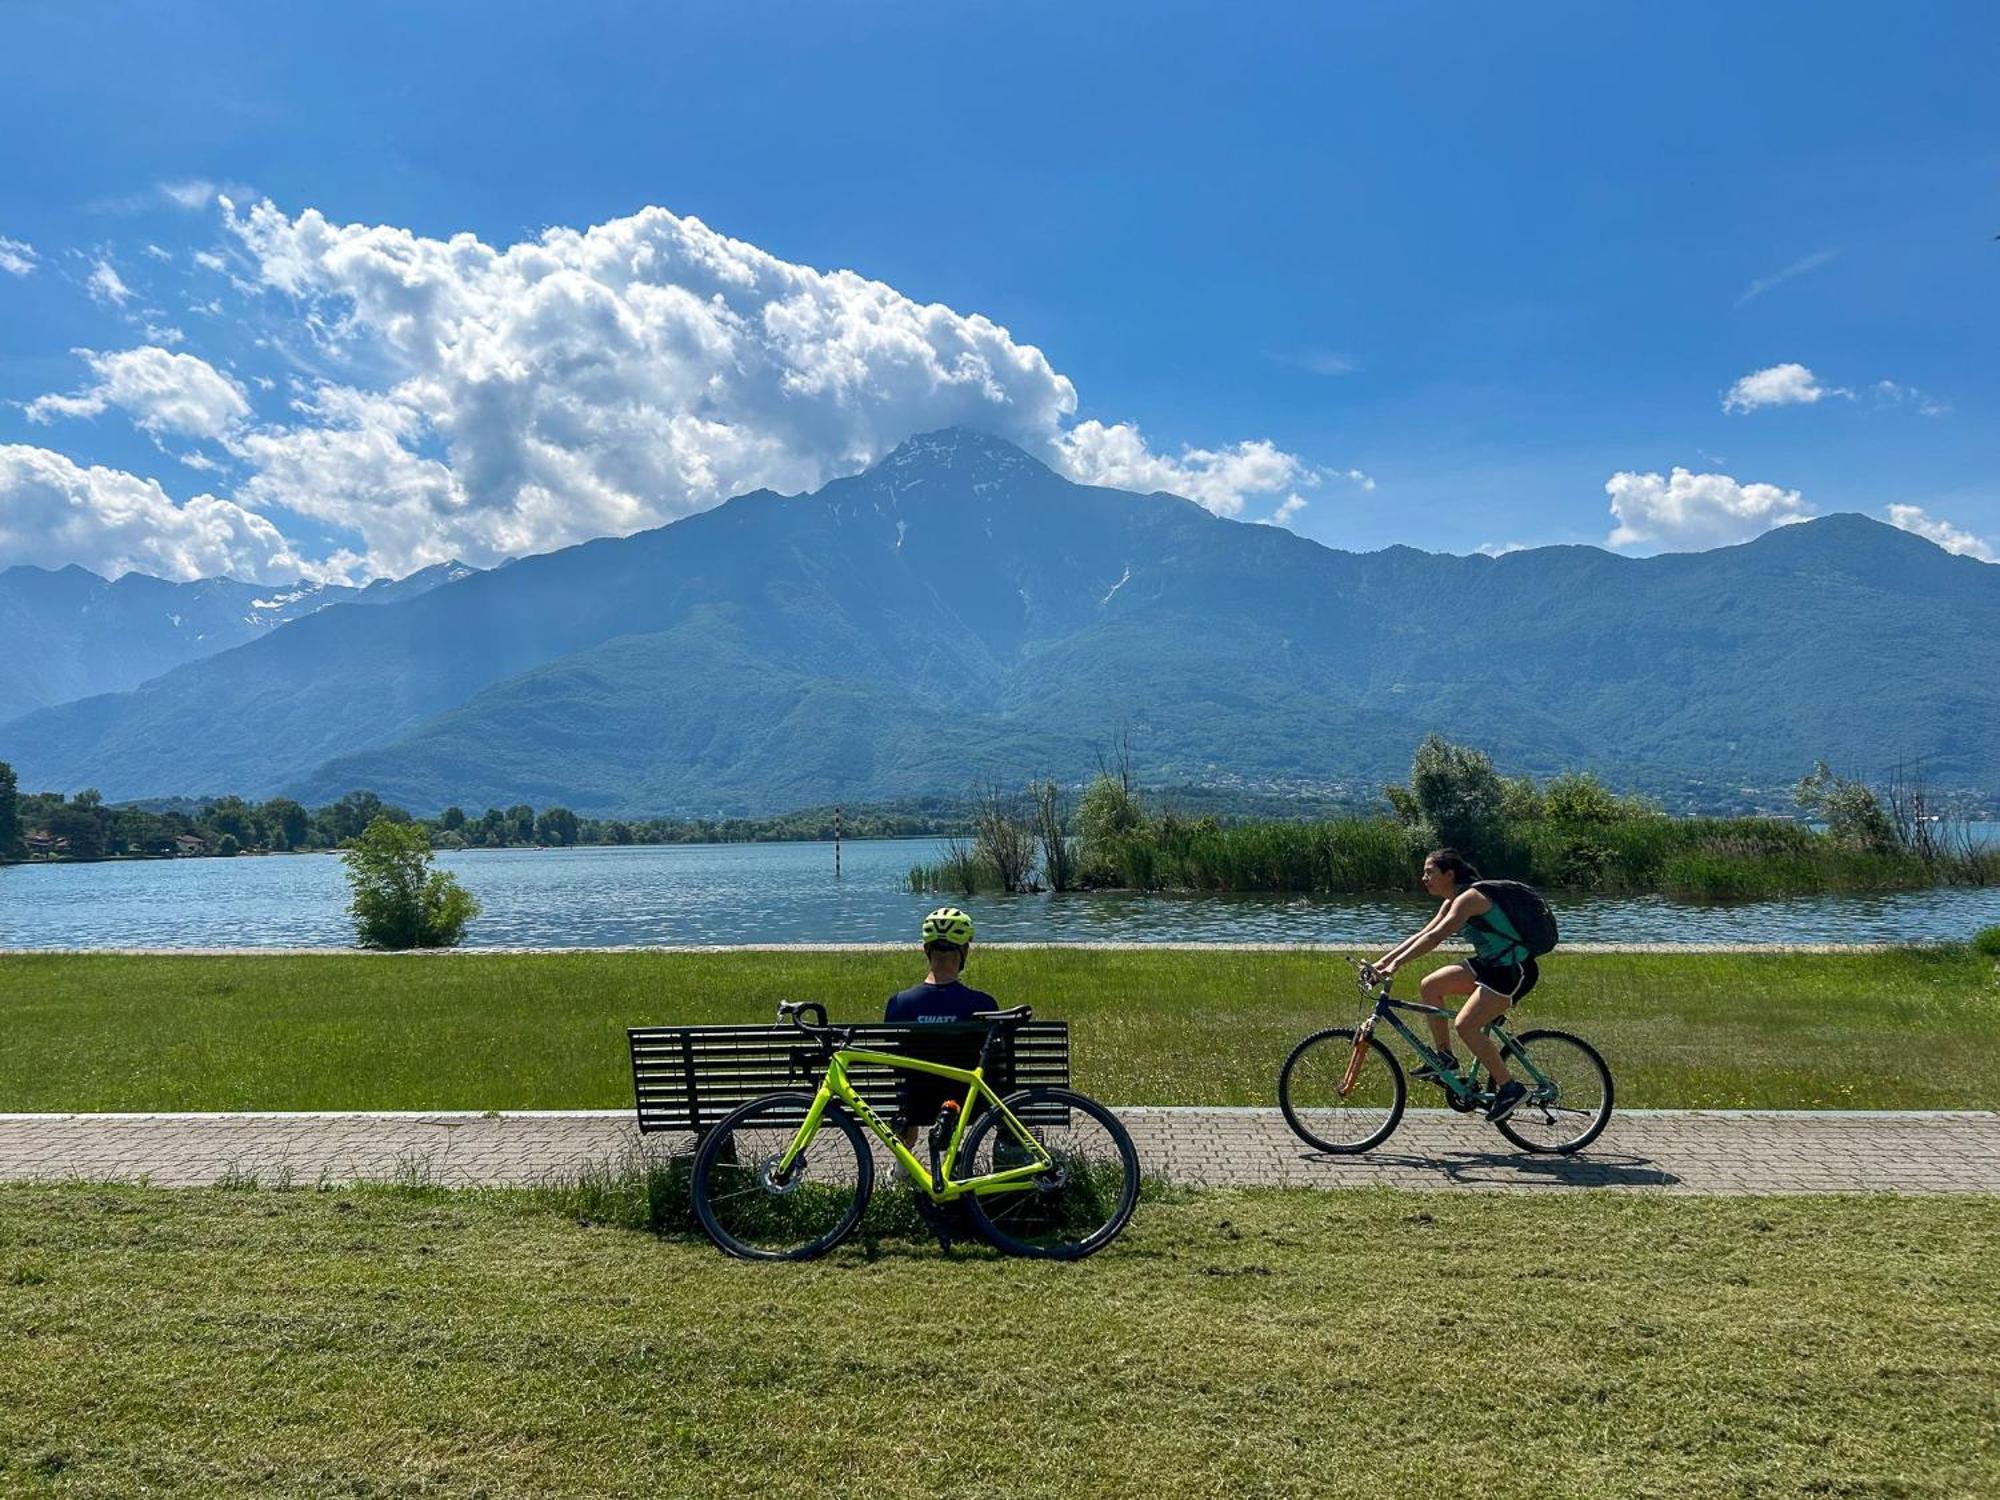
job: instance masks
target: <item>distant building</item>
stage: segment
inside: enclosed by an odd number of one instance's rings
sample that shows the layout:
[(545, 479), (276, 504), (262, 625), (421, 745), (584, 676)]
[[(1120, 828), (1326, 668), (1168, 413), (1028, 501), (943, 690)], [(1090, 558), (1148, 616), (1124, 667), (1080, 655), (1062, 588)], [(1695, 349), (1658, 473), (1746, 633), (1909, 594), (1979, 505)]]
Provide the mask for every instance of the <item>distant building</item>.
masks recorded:
[(197, 856), (206, 853), (206, 841), (197, 836), (183, 833), (174, 838), (174, 852), (176, 856)]
[(70, 844), (68, 838), (56, 836), (45, 830), (29, 832), (24, 838), (30, 858), (48, 858), (69, 852)]

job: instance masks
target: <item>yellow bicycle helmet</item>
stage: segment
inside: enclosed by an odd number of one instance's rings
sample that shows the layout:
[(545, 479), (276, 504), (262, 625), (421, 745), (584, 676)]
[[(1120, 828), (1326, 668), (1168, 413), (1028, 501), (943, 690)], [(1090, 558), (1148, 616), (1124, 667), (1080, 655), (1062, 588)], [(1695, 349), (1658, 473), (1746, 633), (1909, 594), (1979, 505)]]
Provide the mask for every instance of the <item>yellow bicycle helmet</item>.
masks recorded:
[(922, 921), (922, 942), (927, 947), (935, 943), (944, 943), (959, 947), (968, 946), (974, 937), (974, 925), (970, 916), (958, 908), (947, 906), (932, 911)]

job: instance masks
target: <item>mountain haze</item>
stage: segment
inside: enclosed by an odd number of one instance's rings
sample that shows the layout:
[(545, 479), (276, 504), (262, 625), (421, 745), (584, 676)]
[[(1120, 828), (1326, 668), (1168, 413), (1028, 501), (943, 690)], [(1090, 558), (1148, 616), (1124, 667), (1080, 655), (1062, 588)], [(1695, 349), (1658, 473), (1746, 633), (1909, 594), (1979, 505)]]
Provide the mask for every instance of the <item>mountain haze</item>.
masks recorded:
[(399, 580), (380, 579), (362, 588), (323, 584), (259, 585), (224, 577), (177, 583), (134, 572), (109, 581), (74, 565), (55, 571), (24, 564), (0, 570), (0, 722), (53, 704), (134, 687), (176, 666), (241, 645), (282, 625), (338, 603), (388, 604), (407, 599), (475, 571), (457, 562), (437, 565)]
[(955, 429), (910, 440), (872, 470), (798, 497), (756, 492), (658, 530), (536, 557), (377, 609), (327, 609), (140, 686), (0, 724), (0, 758), (15, 762), (24, 788), (97, 786), (108, 796), (284, 792), (318, 803), (362, 785), (419, 810), (528, 801), (602, 813), (763, 812), (838, 800), (879, 801), (1048, 772), (1075, 777), (1121, 728), (1146, 779), (1374, 781), (1401, 773), (1416, 740), (1430, 728), (1489, 749), (1508, 770), (1592, 766), (1623, 785), (1776, 785), (1826, 757), (1861, 773), (1920, 756), (1940, 784), (2000, 787), (2000, 571), (1855, 515), (1788, 526), (1740, 547), (1635, 560), (1587, 547), (1541, 548), (1496, 558), (1334, 551), (1281, 529), (1220, 520), (1187, 500), (1073, 485), (1005, 441)]

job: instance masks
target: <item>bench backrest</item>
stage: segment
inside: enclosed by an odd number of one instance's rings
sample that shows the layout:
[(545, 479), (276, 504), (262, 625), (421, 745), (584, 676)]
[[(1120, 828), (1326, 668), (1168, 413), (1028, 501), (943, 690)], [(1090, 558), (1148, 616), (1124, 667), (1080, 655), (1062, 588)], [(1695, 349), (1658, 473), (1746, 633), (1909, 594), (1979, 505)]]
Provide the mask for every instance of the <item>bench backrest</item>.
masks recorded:
[[(704, 1026), (629, 1028), (628, 1034), (640, 1131), (705, 1131), (742, 1103), (780, 1090), (817, 1090), (824, 1068), (824, 1049), (789, 1026)], [(1001, 1095), (1032, 1086), (1069, 1085), (1068, 1022), (1031, 1020), (1012, 1030), (987, 1074), (987, 1084)], [(913, 1036), (921, 1039), (919, 1056), (971, 1068), (987, 1028), (980, 1024), (959, 1025), (871, 1023), (855, 1026), (854, 1046), (892, 1054), (903, 1052)], [(903, 1073), (880, 1064), (850, 1066), (848, 1078), (862, 1098), (886, 1117), (897, 1110)], [(964, 1060), (948, 1054), (962, 1047)]]

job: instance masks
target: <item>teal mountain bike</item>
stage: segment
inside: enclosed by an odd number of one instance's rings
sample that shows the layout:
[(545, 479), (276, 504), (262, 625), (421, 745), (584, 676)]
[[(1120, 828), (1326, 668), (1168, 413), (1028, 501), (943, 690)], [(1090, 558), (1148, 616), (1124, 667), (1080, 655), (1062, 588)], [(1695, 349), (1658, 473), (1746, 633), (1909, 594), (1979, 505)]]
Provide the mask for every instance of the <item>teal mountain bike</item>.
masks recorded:
[[(1366, 964), (1357, 964), (1362, 992), (1373, 1001), (1370, 1013), (1356, 1026), (1324, 1029), (1301, 1040), (1281, 1067), (1278, 1098), (1292, 1132), (1320, 1151), (1339, 1154), (1363, 1153), (1384, 1143), (1399, 1125), (1407, 1103), (1408, 1087), (1401, 1065), (1376, 1032), (1382, 1021), (1400, 1035), (1431, 1072), (1449, 1109), (1467, 1114), (1486, 1109), (1494, 1091), (1476, 1060), (1462, 1072), (1402, 1021), (1397, 1012), (1449, 1017), (1451, 1010), (1392, 998), (1390, 984)], [(1527, 1097), (1495, 1128), (1523, 1151), (1567, 1155), (1589, 1146), (1604, 1130), (1613, 1108), (1613, 1080), (1605, 1061), (1591, 1045), (1570, 1033), (1547, 1029), (1510, 1033), (1502, 1016), (1487, 1027), (1513, 1076), (1528, 1088)]]

